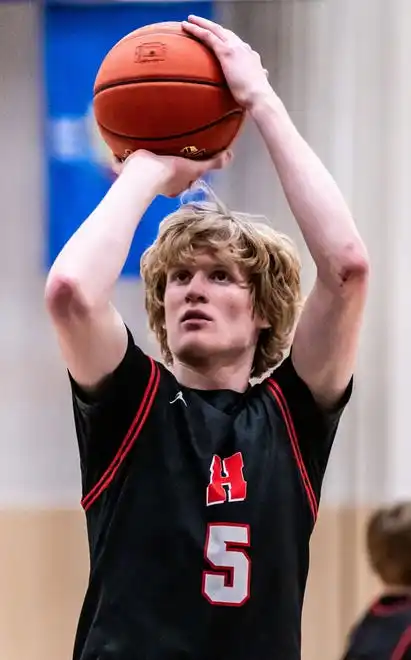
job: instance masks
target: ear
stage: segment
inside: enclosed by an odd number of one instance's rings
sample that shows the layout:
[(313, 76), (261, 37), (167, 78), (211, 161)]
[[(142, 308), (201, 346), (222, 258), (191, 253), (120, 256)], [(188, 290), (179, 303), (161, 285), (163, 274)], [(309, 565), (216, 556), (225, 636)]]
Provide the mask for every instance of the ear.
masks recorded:
[(257, 316), (256, 320), (257, 324), (257, 327), (259, 330), (268, 329), (271, 327), (271, 324), (265, 319), (258, 316)]

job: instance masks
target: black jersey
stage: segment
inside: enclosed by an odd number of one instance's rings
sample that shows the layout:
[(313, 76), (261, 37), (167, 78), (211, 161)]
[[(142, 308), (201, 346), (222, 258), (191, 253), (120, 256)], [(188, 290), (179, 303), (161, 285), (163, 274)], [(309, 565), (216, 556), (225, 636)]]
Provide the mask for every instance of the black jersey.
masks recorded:
[(403, 595), (386, 595), (377, 600), (354, 627), (350, 634), (347, 649), (342, 660), (411, 660), (411, 596)]
[(326, 414), (318, 408), (305, 384), (298, 377), (288, 357), (269, 379), (242, 394), (227, 390), (201, 391), (181, 386), (170, 371), (141, 352), (130, 335), (126, 356), (95, 401), (88, 401), (71, 379), (82, 474), (83, 504), (86, 513), (90, 558), (90, 577), (78, 627), (74, 652), (74, 660), (227, 660), (299, 660), (302, 604), (308, 570), (309, 540), (315, 522), (324, 472), (342, 409), (350, 397), (351, 385), (337, 409)]

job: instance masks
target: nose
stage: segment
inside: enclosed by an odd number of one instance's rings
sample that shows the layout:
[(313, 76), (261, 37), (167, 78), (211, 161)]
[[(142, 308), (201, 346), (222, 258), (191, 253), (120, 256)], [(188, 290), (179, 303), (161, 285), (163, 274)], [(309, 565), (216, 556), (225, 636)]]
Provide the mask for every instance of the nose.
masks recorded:
[(186, 298), (186, 302), (199, 302), (204, 303), (208, 302), (207, 288), (205, 279), (200, 272), (196, 272), (193, 276), (187, 286), (185, 300)]

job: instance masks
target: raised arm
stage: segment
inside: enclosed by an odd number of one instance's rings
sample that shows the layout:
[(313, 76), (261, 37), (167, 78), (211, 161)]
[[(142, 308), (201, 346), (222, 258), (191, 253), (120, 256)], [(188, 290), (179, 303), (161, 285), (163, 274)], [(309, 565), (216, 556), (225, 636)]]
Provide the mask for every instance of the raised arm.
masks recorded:
[(354, 370), (360, 331), (367, 291), (369, 263), (366, 249), (349, 210), (334, 180), (293, 124), (281, 101), (272, 91), (258, 98), (250, 111), (264, 139), (276, 169), (291, 210), (300, 228), (317, 269), (316, 282), (306, 302), (297, 326), (292, 349), (292, 360), (297, 373), (304, 380), (319, 403), (327, 407), (334, 405), (345, 391)]
[(305, 382), (316, 400), (326, 407), (332, 407), (339, 399), (349, 383), (354, 367), (367, 289), (369, 263), (366, 249), (360, 237), (350, 212), (334, 180), (293, 124), (284, 106), (270, 85), (259, 55), (255, 52), (234, 33), (211, 21), (191, 15), (183, 27), (212, 48), (219, 59), (232, 93), (238, 102), (248, 109), (262, 136), (270, 154), (289, 204), (317, 267), (317, 279), (305, 305), (297, 327), (292, 350), (292, 359), (296, 372)]
[(56, 330), (63, 357), (74, 380), (86, 391), (93, 391), (116, 369), (125, 354), (127, 346), (127, 332), (121, 317), (110, 302), (112, 291), (128, 255), (135, 231), (142, 216), (157, 194), (175, 197), (209, 169), (222, 167), (228, 162), (230, 155), (224, 154), (211, 161), (196, 163), (181, 158), (159, 157), (144, 151), (139, 151), (129, 157), (124, 165), (119, 167), (119, 175), (102, 201), (68, 241), (56, 259), (48, 275), (45, 292), (46, 304)]

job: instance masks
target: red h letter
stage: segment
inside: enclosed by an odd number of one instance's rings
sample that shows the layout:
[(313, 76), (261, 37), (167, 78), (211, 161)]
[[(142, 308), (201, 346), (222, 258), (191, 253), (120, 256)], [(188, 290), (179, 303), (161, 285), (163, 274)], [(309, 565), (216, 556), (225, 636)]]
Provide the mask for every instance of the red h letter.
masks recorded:
[[(206, 502), (207, 506), (224, 502), (228, 499), (229, 502), (246, 500), (247, 482), (244, 480), (243, 471), (244, 464), (241, 452), (237, 453), (223, 460), (217, 455), (214, 454), (210, 469), (210, 482), (207, 488)], [(223, 487), (226, 486), (227, 490)]]

